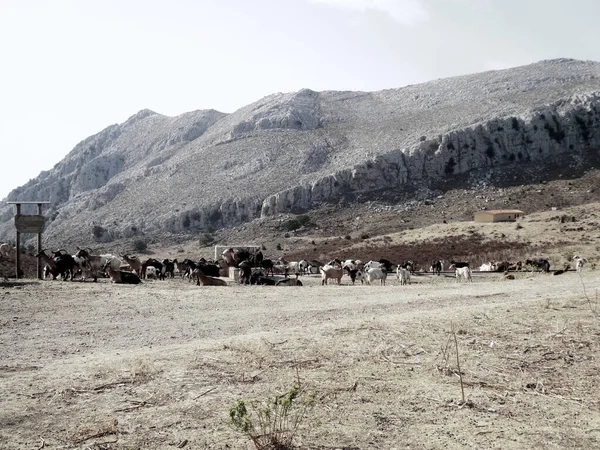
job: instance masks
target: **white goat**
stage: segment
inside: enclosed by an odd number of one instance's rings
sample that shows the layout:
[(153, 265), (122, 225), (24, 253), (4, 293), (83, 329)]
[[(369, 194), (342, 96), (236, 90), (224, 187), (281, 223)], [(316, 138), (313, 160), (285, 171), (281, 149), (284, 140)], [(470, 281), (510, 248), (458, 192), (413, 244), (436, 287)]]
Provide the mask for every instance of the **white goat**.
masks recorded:
[(573, 257), (574, 263), (575, 261), (576, 271), (579, 273), (581, 273), (585, 264), (588, 263), (588, 260), (578, 255), (577, 255)]
[(382, 267), (381, 263), (380, 263), (376, 261), (367, 261), (369, 262), (365, 263), (363, 268), (365, 272), (367, 272), (372, 268), (380, 268)]
[[(86, 249), (79, 249), (74, 258), (82, 258), (86, 261), (83, 273), (92, 277), (97, 281), (98, 273), (102, 271), (108, 262), (112, 270), (119, 271), (123, 261), (111, 254), (99, 255), (91, 255)], [(85, 282), (85, 274), (81, 277)]]
[(382, 286), (386, 284), (387, 273), (385, 269), (383, 268), (370, 268), (366, 273), (366, 280), (367, 284), (371, 284), (372, 282), (376, 280), (380, 280)]
[[(148, 266), (146, 269), (146, 278), (150, 278), (157, 279), (157, 269), (153, 266)], [(191, 276), (190, 279), (191, 281)]]
[(495, 266), (493, 263), (489, 262), (490, 263), (485, 263), (480, 266), (478, 270), (481, 271), (495, 271)]
[(396, 276), (397, 280), (399, 280), (401, 285), (411, 284), (411, 279), (410, 270), (403, 268), (399, 265), (398, 264), (396, 271)]
[(456, 282), (458, 283), (465, 282), (472, 282), (472, 280), (471, 271), (469, 267), (461, 267), (455, 269)]
[(322, 279), (322, 285), (326, 285), (329, 279), (336, 279), (338, 285), (341, 284), (341, 279), (344, 274), (344, 270), (340, 267), (335, 267), (328, 264), (320, 268)]

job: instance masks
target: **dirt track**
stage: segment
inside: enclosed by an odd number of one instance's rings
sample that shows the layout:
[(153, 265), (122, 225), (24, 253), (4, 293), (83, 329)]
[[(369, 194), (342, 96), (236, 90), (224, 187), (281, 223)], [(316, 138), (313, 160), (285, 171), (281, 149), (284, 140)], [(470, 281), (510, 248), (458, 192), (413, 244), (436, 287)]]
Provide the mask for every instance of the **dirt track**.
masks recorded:
[[(204, 288), (178, 280), (151, 282), (136, 287), (98, 283), (32, 281), (0, 289), (1, 397), (0, 448), (20, 449), (45, 448), (226, 448), (252, 448), (247, 438), (228, 427), (228, 411), (238, 398), (263, 398), (290, 388), (298, 375), (305, 389), (315, 394), (316, 402), (294, 441), (302, 448), (575, 448), (600, 447), (600, 381), (597, 357), (600, 344), (600, 329), (595, 292), (600, 286), (600, 273), (591, 270), (580, 279), (576, 272), (563, 275), (520, 275), (516, 281), (500, 281), (499, 276), (476, 277), (474, 283), (457, 285), (449, 278), (416, 277), (416, 283), (405, 288), (388, 279), (388, 286), (318, 286), (319, 278), (304, 278), (304, 288), (229, 286), (225, 288)], [(452, 323), (457, 333), (467, 404), (460, 406), (461, 394), (454, 353), (447, 340)], [(583, 296), (584, 284), (590, 301)]]

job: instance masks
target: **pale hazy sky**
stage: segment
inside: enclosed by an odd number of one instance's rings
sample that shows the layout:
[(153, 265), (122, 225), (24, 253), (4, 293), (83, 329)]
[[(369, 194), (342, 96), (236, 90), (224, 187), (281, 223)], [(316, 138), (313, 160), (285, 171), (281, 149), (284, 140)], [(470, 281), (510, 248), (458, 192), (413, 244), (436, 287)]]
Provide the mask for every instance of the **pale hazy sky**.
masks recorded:
[(114, 123), (120, 123), (144, 107), (165, 115), (176, 115), (192, 110), (212, 108), (229, 113), (268, 94), (309, 88), (315, 90), (376, 90), (400, 87), (439, 78), (521, 65), (558, 57), (600, 61), (600, 0), (155, 0), (0, 0), (0, 147), (1, 151), (0, 198), (61, 160), (80, 141)]

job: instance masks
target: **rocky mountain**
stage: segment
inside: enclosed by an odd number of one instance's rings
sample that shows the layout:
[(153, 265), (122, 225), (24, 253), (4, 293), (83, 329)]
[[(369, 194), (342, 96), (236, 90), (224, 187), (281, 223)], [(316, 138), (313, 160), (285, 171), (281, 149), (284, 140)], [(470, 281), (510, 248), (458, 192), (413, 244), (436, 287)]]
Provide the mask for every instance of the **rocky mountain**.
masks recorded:
[(25, 185), (12, 191), (0, 205), (0, 240), (13, 236), (12, 209), (5, 201), (50, 200), (45, 239), (54, 243), (81, 241), (107, 241), (141, 235), (172, 233), (195, 233), (238, 224), (283, 213), (297, 213), (343, 199), (365, 198), (381, 191), (405, 192), (436, 185), (476, 170), (523, 167), (530, 171), (548, 164), (561, 164), (585, 171), (600, 153), (600, 62), (559, 59), (514, 68), (445, 79), (377, 92), (316, 92), (306, 89), (292, 93), (272, 94), (229, 115), (212, 110), (195, 111), (171, 118), (144, 109), (120, 125), (113, 125), (79, 143), (63, 160)]

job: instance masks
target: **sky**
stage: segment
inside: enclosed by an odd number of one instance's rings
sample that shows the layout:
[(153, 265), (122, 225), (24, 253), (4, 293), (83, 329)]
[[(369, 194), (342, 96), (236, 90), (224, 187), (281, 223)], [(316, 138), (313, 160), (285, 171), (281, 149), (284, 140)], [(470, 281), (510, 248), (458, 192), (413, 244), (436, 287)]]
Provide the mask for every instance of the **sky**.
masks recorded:
[(446, 77), (524, 65), (546, 59), (565, 58), (600, 61), (600, 0), (164, 0), (0, 0), (0, 166), (0, 198), (61, 161), (80, 141), (147, 108), (170, 117), (198, 109), (213, 109), (230, 113), (269, 94), (303, 89), (372, 91), (399, 87)]

